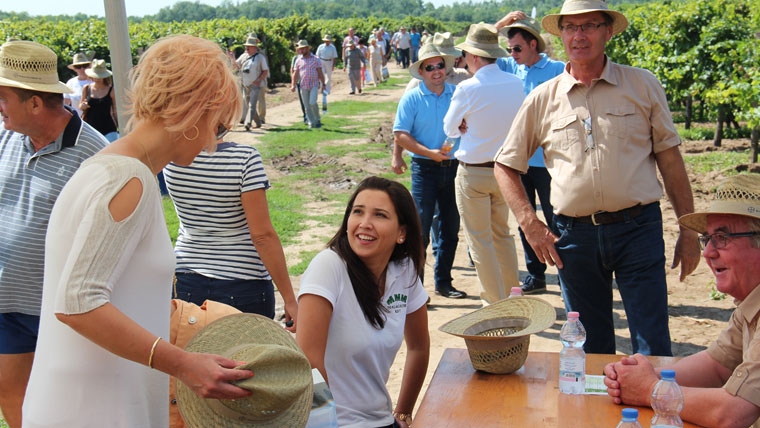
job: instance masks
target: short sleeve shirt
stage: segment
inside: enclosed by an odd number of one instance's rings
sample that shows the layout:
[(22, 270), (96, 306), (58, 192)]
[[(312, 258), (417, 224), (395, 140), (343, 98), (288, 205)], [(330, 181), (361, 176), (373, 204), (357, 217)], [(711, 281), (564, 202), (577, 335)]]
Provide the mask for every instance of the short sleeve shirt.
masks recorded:
[[(445, 87), (440, 96), (428, 90), (423, 82), (418, 87), (405, 93), (399, 102), (393, 127), (393, 131), (403, 131), (408, 133), (421, 144), (430, 149), (439, 149), (447, 138), (443, 128), (443, 120), (449, 108), (455, 87), (449, 83), (445, 83)], [(430, 158), (412, 153), (412, 157)]]
[(658, 201), (663, 195), (662, 187), (657, 177), (654, 155), (681, 144), (673, 123), (664, 90), (654, 75), (647, 70), (616, 64), (607, 59), (601, 77), (593, 80), (590, 88), (575, 79), (566, 68), (563, 74), (540, 85), (528, 95), (513, 123), (507, 138), (494, 160), (523, 173), (528, 170), (528, 160), (539, 147), (543, 148), (547, 168), (552, 178), (551, 201), (556, 213), (574, 217), (585, 216), (600, 211), (616, 211), (636, 205)]
[(318, 70), (321, 70), (321, 62), (315, 55), (309, 55), (308, 57), (304, 56), (299, 57), (295, 64), (295, 68), (298, 69), (301, 89), (310, 89), (319, 86), (320, 82), (319, 77)]
[(243, 86), (249, 86), (255, 82), (264, 71), (269, 71), (265, 57), (260, 53), (258, 53), (246, 59), (241, 66), (241, 75)]
[(731, 316), (728, 328), (721, 333), (717, 340), (710, 345), (707, 351), (710, 356), (716, 361), (733, 372), (723, 387), (729, 394), (743, 398), (756, 406), (760, 407), (760, 337), (757, 324), (760, 317), (760, 287), (756, 287), (743, 301), (737, 301), (738, 306)]

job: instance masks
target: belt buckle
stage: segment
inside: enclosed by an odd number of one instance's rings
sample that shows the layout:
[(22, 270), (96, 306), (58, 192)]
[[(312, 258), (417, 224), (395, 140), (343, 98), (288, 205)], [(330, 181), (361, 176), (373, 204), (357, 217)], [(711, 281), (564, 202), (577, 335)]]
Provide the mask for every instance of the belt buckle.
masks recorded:
[(592, 224), (595, 226), (601, 225), (596, 221), (595, 216), (596, 214), (600, 214), (604, 212), (600, 211), (598, 212), (592, 213), (591, 216)]

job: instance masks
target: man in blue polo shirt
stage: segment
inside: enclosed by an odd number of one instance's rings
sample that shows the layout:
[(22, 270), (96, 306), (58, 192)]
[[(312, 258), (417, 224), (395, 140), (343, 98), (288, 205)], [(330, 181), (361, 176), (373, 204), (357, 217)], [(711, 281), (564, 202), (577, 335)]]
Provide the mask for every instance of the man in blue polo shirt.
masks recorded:
[[(515, 75), (523, 81), (524, 91), (526, 96), (537, 86), (563, 73), (565, 63), (550, 59), (544, 52), (546, 43), (541, 35), (540, 24), (520, 11), (512, 11), (495, 24), (508, 39), (508, 46), (512, 56), (497, 59), (497, 65), (501, 70)], [(550, 191), (551, 179), (544, 162), (543, 151), (540, 147), (529, 160), (529, 168), (526, 174), (521, 175), (521, 180), (526, 190), (530, 204), (536, 210), (536, 193), (548, 225), (552, 225), (553, 208), (550, 202)], [(521, 227), (519, 232), (523, 246), (528, 274), (522, 283), (523, 294), (533, 294), (546, 292), (545, 270), (547, 266), (540, 261), (527, 241)]]
[(418, 56), (419, 50), (421, 46), (421, 35), (417, 31), (416, 27), (412, 27), (410, 36), (411, 40), (411, 62), (413, 63), (418, 61)]
[(448, 110), (455, 87), (445, 82), (447, 72), (453, 67), (454, 57), (441, 53), (432, 43), (421, 47), (419, 60), (409, 67), (410, 74), (423, 81), (418, 87), (406, 92), (399, 102), (393, 129), (394, 133), (394, 143), (411, 152), (412, 194), (415, 200), (421, 220), (425, 249), (430, 241), (430, 231), (436, 204), (439, 208), (438, 225), (438, 246), (434, 271), (435, 293), (450, 298), (464, 298), (467, 294), (452, 287), (451, 270), (457, 246), (460, 220), (456, 205), (454, 184), (458, 162), (450, 156), (457, 147), (441, 148), (447, 138), (443, 130), (443, 119)]
[(4, 43), (0, 48), (0, 107), (4, 128), (0, 130), (0, 243), (0, 406), (4, 417), (11, 428), (21, 427), (21, 409), (36, 345), (43, 281), (45, 238), (50, 213), (61, 190), (83, 161), (105, 147), (108, 141), (63, 103), (63, 94), (72, 92), (66, 85), (58, 81), (57, 57), (53, 51), (42, 45), (27, 40)]

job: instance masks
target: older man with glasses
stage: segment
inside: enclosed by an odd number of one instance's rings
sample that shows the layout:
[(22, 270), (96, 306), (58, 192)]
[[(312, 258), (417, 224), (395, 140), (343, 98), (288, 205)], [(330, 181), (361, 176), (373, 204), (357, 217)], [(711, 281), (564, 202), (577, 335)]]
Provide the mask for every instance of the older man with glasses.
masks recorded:
[(708, 211), (684, 216), (679, 219), (681, 226), (702, 234), (699, 240), (703, 248), (702, 255), (714, 275), (717, 289), (734, 297), (737, 304), (726, 329), (707, 349), (685, 358), (670, 366), (655, 368), (644, 358), (639, 355), (623, 358), (620, 362), (608, 365), (605, 369), (607, 390), (617, 404), (649, 406), (651, 393), (662, 369), (673, 369), (684, 394), (684, 406), (681, 412), (682, 419), (708, 427), (721, 426), (741, 427), (756, 426), (760, 415), (760, 334), (757, 323), (760, 312), (760, 174), (747, 174), (728, 178), (719, 186)]
[[(612, 280), (614, 276), (626, 310), (633, 351), (653, 355), (671, 355), (668, 319), (664, 245), (659, 201), (663, 194), (656, 170), (662, 174), (665, 189), (677, 217), (693, 212), (692, 193), (679, 147), (680, 140), (673, 124), (663, 88), (649, 71), (613, 63), (604, 54), (605, 45), (615, 35), (624, 31), (628, 23), (624, 15), (610, 9), (602, 0), (566, 0), (559, 14), (547, 15), (542, 21), (543, 28), (550, 33), (561, 37), (569, 62), (563, 74), (538, 86), (526, 98), (501, 149), (497, 154), (495, 173), (502, 191), (538, 258), (559, 268), (560, 282), (567, 312), (578, 311), (588, 334), (584, 349), (593, 353), (615, 353), (616, 348), (612, 309)], [(528, 169), (528, 160), (538, 148), (542, 148), (551, 180), (551, 202), (554, 208), (554, 229), (540, 221), (528, 200), (520, 178)], [(681, 281), (694, 270), (699, 260), (699, 250), (695, 232), (682, 228), (677, 240), (671, 268), (681, 265)]]

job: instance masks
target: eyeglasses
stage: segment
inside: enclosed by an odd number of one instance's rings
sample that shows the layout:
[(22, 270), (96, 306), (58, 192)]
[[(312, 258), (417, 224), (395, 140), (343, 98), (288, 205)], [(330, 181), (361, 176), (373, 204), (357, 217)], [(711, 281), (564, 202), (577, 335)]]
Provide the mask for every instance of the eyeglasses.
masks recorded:
[(512, 53), (513, 50), (518, 53), (521, 53), (522, 51), (522, 47), (518, 45), (517, 45), (513, 47), (507, 47), (506, 50), (508, 53)]
[(576, 33), (579, 28), (582, 33), (591, 33), (595, 31), (602, 26), (608, 25), (604, 22), (602, 23), (588, 23), (580, 25), (570, 24), (565, 25), (560, 27), (561, 31), (567, 34), (572, 34)]
[(712, 242), (714, 249), (722, 249), (726, 247), (727, 242), (729, 238), (746, 237), (759, 236), (760, 232), (756, 231), (757, 232), (730, 233), (718, 232), (711, 234), (704, 234), (700, 235), (698, 239), (700, 244), (701, 249), (704, 250), (708, 243)]
[(216, 140), (220, 140), (222, 138), (229, 132), (228, 128), (221, 124), (219, 124), (215, 136)]
[(590, 150), (595, 149), (595, 144), (592, 132), (592, 125), (591, 118), (590, 116), (583, 121), (584, 126), (586, 133), (586, 147), (584, 152), (588, 152)]
[(427, 72), (431, 72), (437, 69), (438, 70), (444, 69), (446, 67), (445, 62), (441, 62), (435, 65), (428, 65), (424, 67), (424, 70)]

